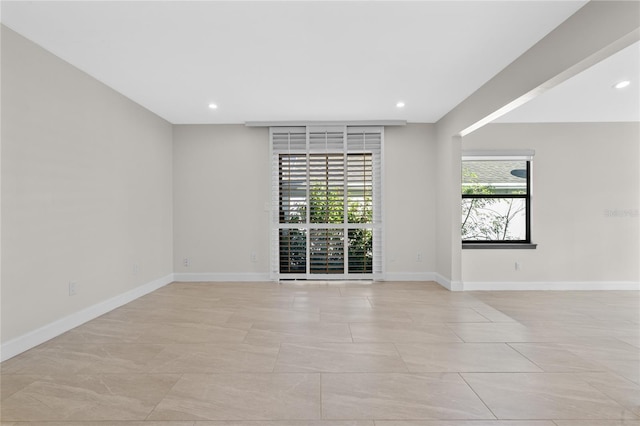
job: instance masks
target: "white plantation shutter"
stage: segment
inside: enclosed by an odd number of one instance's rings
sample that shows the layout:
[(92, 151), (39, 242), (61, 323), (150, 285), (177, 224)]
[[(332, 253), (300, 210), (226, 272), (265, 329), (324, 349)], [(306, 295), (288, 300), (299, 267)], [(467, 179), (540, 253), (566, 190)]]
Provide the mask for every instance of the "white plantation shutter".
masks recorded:
[(303, 279), (350, 278), (383, 279), (383, 246), (381, 200), (383, 127), (310, 127), (274, 127), (270, 129), (272, 167), (272, 251), (271, 274), (273, 279)]
[[(382, 190), (382, 169), (383, 127), (353, 127), (347, 129), (347, 149), (349, 161), (349, 174), (348, 178), (350, 191), (356, 199), (360, 193), (365, 202), (364, 207), (372, 210), (372, 221), (368, 223), (358, 223), (357, 218), (361, 216), (363, 204), (359, 203), (349, 208), (350, 217), (357, 220), (349, 224), (349, 230), (351, 234), (368, 230), (372, 233), (372, 250), (371, 257), (373, 274), (382, 278), (383, 274)], [(359, 251), (359, 247), (351, 247), (350, 262), (353, 269), (358, 266), (363, 254)]]
[(289, 152), (290, 150), (296, 152), (306, 152), (306, 131), (304, 127), (294, 127), (292, 128), (280, 128), (276, 131), (272, 130), (271, 135), (272, 145), (274, 152)]
[(270, 129), (270, 135), (272, 156), (272, 242), (271, 271), (280, 271), (284, 274), (306, 274), (307, 242), (307, 229), (299, 226), (306, 222), (307, 190), (307, 153), (306, 130), (303, 126), (294, 128), (286, 128)]
[[(310, 196), (316, 201), (310, 205), (310, 210), (309, 221), (312, 223), (344, 223), (343, 214), (345, 188), (345, 172), (344, 153), (333, 154), (329, 153), (323, 154), (309, 154), (309, 174)], [(343, 205), (338, 205), (341, 200)]]

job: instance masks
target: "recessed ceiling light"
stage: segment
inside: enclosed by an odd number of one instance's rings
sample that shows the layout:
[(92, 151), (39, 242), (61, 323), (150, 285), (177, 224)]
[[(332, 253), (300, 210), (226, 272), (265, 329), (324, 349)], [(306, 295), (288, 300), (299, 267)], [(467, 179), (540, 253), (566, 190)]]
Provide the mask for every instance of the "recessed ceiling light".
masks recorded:
[(405, 107), (405, 103), (401, 101), (397, 102), (396, 106), (397, 108), (401, 108)]
[(625, 80), (619, 82), (614, 85), (614, 88), (619, 89), (621, 89), (626, 87), (630, 85), (630, 81), (629, 80)]
[(217, 109), (218, 107), (215, 103), (211, 103), (207, 106), (211, 109)]

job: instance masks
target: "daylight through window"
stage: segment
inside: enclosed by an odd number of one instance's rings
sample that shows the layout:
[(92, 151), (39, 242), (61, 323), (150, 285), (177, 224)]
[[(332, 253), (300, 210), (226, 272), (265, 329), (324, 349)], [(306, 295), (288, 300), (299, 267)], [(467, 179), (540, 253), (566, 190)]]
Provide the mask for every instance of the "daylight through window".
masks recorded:
[(531, 161), (527, 158), (520, 159), (511, 157), (489, 159), (481, 157), (464, 157), (462, 164), (462, 207), (461, 230), (463, 243), (530, 243), (530, 201)]

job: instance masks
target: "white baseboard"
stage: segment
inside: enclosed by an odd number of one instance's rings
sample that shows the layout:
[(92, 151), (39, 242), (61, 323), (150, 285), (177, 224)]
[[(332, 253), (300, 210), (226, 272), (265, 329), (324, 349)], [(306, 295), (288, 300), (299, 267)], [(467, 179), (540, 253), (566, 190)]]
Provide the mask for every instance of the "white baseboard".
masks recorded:
[(15, 338), (1, 345), (0, 350), (0, 361), (4, 361), (66, 332), (123, 305), (160, 288), (174, 281), (173, 274), (169, 274), (126, 292), (91, 306), (32, 331), (26, 334)]
[(443, 287), (450, 291), (454, 291), (455, 292), (464, 290), (463, 286), (461, 281), (452, 281), (438, 273), (434, 273), (434, 280)]
[(599, 281), (569, 282), (565, 281), (551, 282), (465, 282), (463, 284), (463, 291), (547, 291), (551, 290), (560, 291), (616, 291), (621, 290), (626, 291), (633, 290), (637, 291), (640, 290), (640, 282), (628, 281)]
[(385, 281), (434, 281), (449, 291), (463, 291), (463, 286), (461, 281), (452, 281), (438, 273), (434, 272), (422, 272), (418, 273), (408, 272), (386, 272)]
[(173, 273), (174, 281), (185, 282), (253, 282), (272, 281), (270, 278), (269, 273)]

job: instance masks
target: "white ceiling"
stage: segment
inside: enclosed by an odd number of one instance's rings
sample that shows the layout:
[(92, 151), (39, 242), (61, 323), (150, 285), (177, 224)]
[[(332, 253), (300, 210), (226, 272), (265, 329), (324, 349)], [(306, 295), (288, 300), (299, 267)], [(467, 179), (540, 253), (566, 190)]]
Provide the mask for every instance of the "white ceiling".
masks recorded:
[[(2, 1), (1, 22), (172, 123), (238, 123), (249, 121), (306, 120), (358, 120), (397, 119), (415, 122), (435, 122), (586, 3), (583, 1), (433, 1), (393, 2), (352, 1), (347, 2), (269, 1), (250, 2), (176, 1), (103, 2), (85, 1), (53, 2)], [(630, 71), (638, 88), (637, 45), (634, 69)], [(526, 112), (525, 107), (512, 113), (517, 121), (531, 121), (515, 115)], [(556, 103), (548, 100), (543, 109), (554, 111)], [(404, 109), (395, 108), (398, 100), (407, 103)], [(215, 111), (206, 107), (211, 101), (219, 106)], [(575, 88), (566, 90), (568, 94), (581, 93)], [(581, 100), (573, 109), (590, 103)]]
[[(640, 121), (640, 42), (637, 42), (548, 91), (502, 117), (495, 122), (603, 122)], [(630, 85), (623, 89), (615, 89), (613, 85), (622, 81), (630, 81)]]

